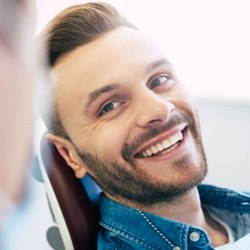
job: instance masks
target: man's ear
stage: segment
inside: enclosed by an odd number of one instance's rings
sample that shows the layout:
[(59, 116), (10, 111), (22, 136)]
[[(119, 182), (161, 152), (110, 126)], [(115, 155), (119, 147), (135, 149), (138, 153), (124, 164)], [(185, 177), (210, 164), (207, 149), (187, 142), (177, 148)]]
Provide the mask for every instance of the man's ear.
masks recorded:
[(47, 134), (47, 137), (49, 141), (55, 145), (59, 153), (64, 159), (68, 165), (69, 166), (74, 170), (75, 174), (76, 177), (80, 179), (81, 178), (85, 176), (87, 172), (85, 165), (81, 159), (78, 155), (72, 143), (68, 140), (59, 136), (58, 136), (51, 134)]

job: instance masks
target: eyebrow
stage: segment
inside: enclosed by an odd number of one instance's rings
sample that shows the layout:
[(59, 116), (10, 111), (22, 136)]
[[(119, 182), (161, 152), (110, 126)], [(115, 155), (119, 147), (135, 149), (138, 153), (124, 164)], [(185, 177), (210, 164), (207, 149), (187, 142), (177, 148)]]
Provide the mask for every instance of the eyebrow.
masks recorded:
[[(109, 92), (115, 89), (117, 89), (121, 87), (120, 84), (116, 83), (114, 84), (112, 84), (106, 85), (100, 88), (95, 90), (88, 95), (87, 101), (85, 107), (85, 111), (87, 111), (94, 101), (98, 99), (102, 94)], [(165, 65), (170, 65), (169, 61), (165, 58), (162, 58), (149, 64), (146, 69), (146, 73), (149, 72), (150, 72), (159, 67)]]
[(171, 65), (169, 61), (165, 58), (162, 58), (158, 60), (153, 62), (147, 66), (149, 67), (146, 68), (146, 72), (150, 72), (159, 67), (165, 65)]
[(87, 102), (85, 106), (85, 111), (87, 111), (90, 106), (93, 102), (99, 98), (99, 96), (100, 96), (105, 93), (109, 92), (115, 89), (118, 89), (120, 86), (120, 84), (108, 84), (110, 85), (106, 85), (96, 90), (95, 90), (88, 95), (88, 96)]

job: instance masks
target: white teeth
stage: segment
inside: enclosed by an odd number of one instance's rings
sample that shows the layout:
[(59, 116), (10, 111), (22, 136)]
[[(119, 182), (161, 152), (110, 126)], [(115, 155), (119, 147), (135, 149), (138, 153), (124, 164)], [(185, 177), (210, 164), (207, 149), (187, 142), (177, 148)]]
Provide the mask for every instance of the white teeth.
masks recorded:
[(150, 149), (152, 152), (153, 154), (154, 152), (154, 154), (158, 152), (158, 150), (156, 146), (151, 146)]
[(168, 140), (164, 140), (163, 143), (163, 147), (166, 148), (170, 147), (171, 145), (171, 144)]
[(153, 154), (148, 148), (145, 153), (149, 156), (151, 156)]
[(162, 151), (164, 148), (165, 147), (161, 144), (159, 143), (155, 146), (157, 146), (158, 151)]
[(183, 135), (180, 131), (178, 134), (177, 132), (177, 138), (178, 140), (182, 140), (183, 139)]
[(174, 145), (175, 144), (179, 141), (183, 139), (183, 134), (181, 132), (177, 132), (176, 134), (172, 136), (167, 139), (164, 140), (160, 143), (155, 144), (157, 145), (152, 146), (144, 151), (145, 152), (142, 152), (143, 157), (148, 157), (152, 156), (152, 155), (160, 152)]
[(170, 144), (173, 145), (177, 140), (177, 138), (175, 134), (174, 136), (170, 137), (169, 140)]

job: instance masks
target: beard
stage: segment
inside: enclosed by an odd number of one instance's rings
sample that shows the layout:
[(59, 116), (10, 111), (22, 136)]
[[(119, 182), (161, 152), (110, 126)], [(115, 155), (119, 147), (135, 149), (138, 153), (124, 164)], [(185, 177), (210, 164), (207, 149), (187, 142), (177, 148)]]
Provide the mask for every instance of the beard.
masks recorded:
[[(116, 200), (146, 206), (152, 206), (158, 203), (172, 202), (184, 195), (190, 190), (202, 182), (206, 175), (207, 171), (207, 163), (204, 149), (201, 138), (199, 124), (195, 125), (194, 121), (188, 114), (184, 114), (180, 115), (175, 115), (165, 126), (149, 128), (144, 133), (135, 138), (131, 144), (125, 144), (122, 150), (123, 161), (119, 162), (111, 158), (112, 157), (99, 156), (95, 154), (77, 149), (79, 155), (89, 168), (89, 172), (93, 173), (92, 176), (101, 188), (105, 192), (115, 198)], [(170, 182), (169, 180), (156, 180), (144, 169), (137, 166), (133, 152), (141, 145), (145, 142), (183, 122), (188, 123), (187, 127), (191, 133), (195, 142), (197, 153), (199, 156), (199, 162), (195, 163), (191, 161), (189, 156), (187, 155), (174, 162), (175, 167), (185, 175), (185, 181)], [(166, 162), (166, 169), (168, 166)]]

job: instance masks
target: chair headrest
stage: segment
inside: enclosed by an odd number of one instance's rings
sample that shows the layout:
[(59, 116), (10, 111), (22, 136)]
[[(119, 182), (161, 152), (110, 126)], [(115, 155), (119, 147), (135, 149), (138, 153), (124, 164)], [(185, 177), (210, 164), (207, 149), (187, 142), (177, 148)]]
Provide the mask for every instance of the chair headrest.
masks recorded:
[(45, 169), (61, 210), (69, 232), (75, 250), (76, 249), (87, 249), (91, 250), (97, 249), (96, 245), (99, 226), (98, 225), (98, 221), (99, 217), (97, 204), (98, 202), (98, 197), (100, 190), (92, 178), (88, 177), (84, 178), (82, 181), (76, 178), (73, 171), (66, 163), (63, 158), (62, 158), (53, 144), (49, 142), (45, 135), (41, 138), (41, 158)]

